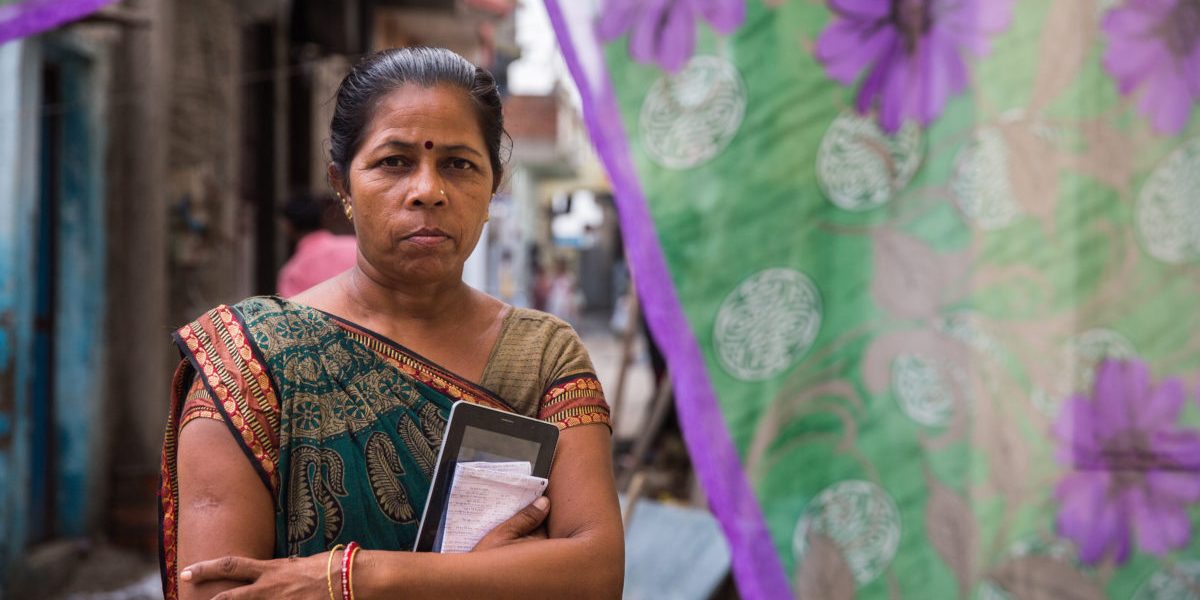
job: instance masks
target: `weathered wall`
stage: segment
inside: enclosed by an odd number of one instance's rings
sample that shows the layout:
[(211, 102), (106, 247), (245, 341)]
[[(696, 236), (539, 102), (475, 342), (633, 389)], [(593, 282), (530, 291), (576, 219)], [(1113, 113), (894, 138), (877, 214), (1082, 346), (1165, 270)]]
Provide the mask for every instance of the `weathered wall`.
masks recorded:
[(246, 77), (270, 77), (270, 73), (240, 73), (240, 44), (243, 4), (228, 0), (194, 0), (172, 2), (171, 69), (171, 88), (168, 118), (169, 136), (166, 192), (172, 214), (171, 233), (170, 322), (181, 325), (216, 304), (235, 302), (248, 292), (241, 283), (249, 279), (245, 272), (252, 264), (241, 242), (250, 221), (245, 204), (237, 197), (240, 122), (239, 91)]
[(104, 389), (105, 373), (102, 368), (105, 262), (104, 172), (102, 159), (105, 149), (105, 115), (107, 48), (96, 40), (82, 35), (59, 35), (43, 43), (47, 58), (57, 64), (62, 76), (62, 104), (57, 108), (61, 119), (59, 164), (53, 166), (59, 192), (56, 222), (58, 244), (53, 366), (54, 388), (54, 445), (57, 464), (52, 472), (57, 536), (83, 536), (97, 514), (96, 491), (103, 474), (94, 460), (107, 432), (99, 425), (105, 406)]
[(170, 4), (151, 0), (128, 0), (123, 5), (145, 20), (141, 26), (124, 28), (112, 49), (112, 89), (116, 91), (109, 106), (108, 183), (107, 331), (105, 346), (108, 406), (103, 425), (111, 434), (111, 444), (105, 449), (107, 490), (105, 524), (116, 542), (152, 552), (156, 523), (154, 499), (173, 353), (168, 338), (168, 197), (166, 189), (168, 84)]

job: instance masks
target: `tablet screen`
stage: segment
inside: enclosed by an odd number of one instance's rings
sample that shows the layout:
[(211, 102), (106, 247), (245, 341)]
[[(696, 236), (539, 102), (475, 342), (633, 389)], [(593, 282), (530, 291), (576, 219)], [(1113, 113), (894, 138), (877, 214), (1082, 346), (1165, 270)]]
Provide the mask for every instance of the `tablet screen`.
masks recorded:
[(514, 437), (472, 426), (466, 426), (456, 462), (486, 461), (493, 462), (526, 461), (532, 464), (536, 462), (541, 445), (536, 441)]

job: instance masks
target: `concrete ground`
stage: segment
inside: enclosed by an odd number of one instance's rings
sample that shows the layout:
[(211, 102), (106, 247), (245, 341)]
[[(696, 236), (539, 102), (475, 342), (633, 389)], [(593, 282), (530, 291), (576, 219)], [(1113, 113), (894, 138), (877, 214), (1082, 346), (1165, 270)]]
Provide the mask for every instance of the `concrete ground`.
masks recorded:
[(640, 432), (647, 417), (655, 387), (654, 377), (648, 356), (646, 340), (640, 332), (635, 334), (631, 346), (630, 359), (620, 401), (617, 397), (623, 354), (623, 338), (609, 327), (607, 313), (587, 314), (576, 327), (589, 353), (610, 405), (616, 407), (613, 415), (614, 423), (614, 436), (617, 441), (630, 441)]
[(152, 558), (141, 556), (107, 544), (83, 540), (62, 540), (33, 547), (30, 552), (28, 569), (17, 575), (11, 589), (13, 598), (26, 598), (78, 600), (159, 600), (163, 598), (157, 564)]

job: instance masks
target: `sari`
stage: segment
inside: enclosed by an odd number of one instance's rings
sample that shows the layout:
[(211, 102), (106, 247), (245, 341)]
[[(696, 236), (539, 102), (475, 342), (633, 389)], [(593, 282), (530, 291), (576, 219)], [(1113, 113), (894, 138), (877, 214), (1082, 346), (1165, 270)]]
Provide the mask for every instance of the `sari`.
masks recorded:
[(218, 306), (172, 335), (183, 356), (174, 377), (162, 461), (160, 500), (160, 567), (167, 600), (177, 597), (177, 526), (179, 494), (176, 465), (179, 429), (195, 418), (219, 419), (227, 426), (273, 498), (275, 513), (274, 557), (313, 555), (353, 540), (370, 549), (408, 550), (412, 549), (449, 410), (454, 401), (462, 400), (545, 420), (563, 428), (592, 423), (608, 423), (608, 407), (583, 345), (569, 326), (551, 315), (525, 309), (510, 308), (479, 384), (467, 381), (379, 334), (328, 313), (275, 297), (254, 297), (232, 306)]

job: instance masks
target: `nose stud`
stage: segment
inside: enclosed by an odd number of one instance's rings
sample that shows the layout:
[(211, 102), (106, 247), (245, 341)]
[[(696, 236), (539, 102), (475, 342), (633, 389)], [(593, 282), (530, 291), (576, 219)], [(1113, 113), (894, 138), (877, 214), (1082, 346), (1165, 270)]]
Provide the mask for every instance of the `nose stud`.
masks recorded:
[(446, 194), (443, 188), (442, 190), (441, 188), (440, 192), (442, 196), (445, 196)]

